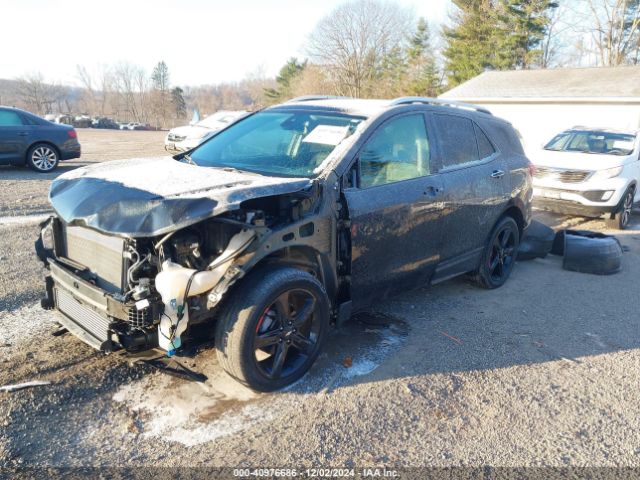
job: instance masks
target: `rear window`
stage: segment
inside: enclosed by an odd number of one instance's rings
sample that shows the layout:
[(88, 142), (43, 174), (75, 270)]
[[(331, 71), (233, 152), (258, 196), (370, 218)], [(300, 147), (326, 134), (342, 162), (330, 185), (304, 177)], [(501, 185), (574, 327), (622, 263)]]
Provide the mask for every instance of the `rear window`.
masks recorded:
[(443, 150), (443, 168), (451, 167), (477, 161), (480, 159), (474, 128), (473, 122), (466, 118), (452, 115), (442, 114), (435, 114), (436, 125)]
[(489, 140), (484, 132), (475, 124), (474, 127), (478, 144), (479, 154), (481, 159), (489, 157), (495, 153), (495, 149)]

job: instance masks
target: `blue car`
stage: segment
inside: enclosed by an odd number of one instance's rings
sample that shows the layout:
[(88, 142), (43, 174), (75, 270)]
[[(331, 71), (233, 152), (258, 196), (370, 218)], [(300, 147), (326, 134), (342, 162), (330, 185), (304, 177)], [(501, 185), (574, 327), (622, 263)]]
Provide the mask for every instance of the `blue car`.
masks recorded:
[(77, 137), (77, 133), (72, 126), (53, 123), (35, 115), (20, 109), (0, 106), (0, 165), (13, 165), (18, 166), (27, 165), (37, 172), (50, 172), (58, 166), (59, 161), (77, 158), (81, 157), (81, 147)]

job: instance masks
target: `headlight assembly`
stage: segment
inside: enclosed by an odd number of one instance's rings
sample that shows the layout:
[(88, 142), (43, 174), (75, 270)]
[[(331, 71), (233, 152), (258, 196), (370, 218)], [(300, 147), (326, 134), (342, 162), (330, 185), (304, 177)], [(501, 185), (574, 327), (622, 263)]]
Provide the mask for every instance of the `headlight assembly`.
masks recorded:
[(616, 177), (622, 172), (624, 166), (617, 166), (619, 167), (608, 168), (610, 169), (599, 170), (594, 173), (591, 178), (593, 180), (603, 180)]

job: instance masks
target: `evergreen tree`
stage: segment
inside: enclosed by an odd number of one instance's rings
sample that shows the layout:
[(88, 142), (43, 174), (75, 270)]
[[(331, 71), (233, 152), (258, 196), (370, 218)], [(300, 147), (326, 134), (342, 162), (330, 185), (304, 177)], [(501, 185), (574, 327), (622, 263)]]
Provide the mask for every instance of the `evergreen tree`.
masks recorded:
[(447, 79), (450, 86), (454, 86), (476, 76), (488, 69), (501, 70), (519, 68), (530, 68), (540, 63), (541, 51), (540, 47), (550, 21), (549, 12), (558, 6), (557, 2), (549, 0), (452, 0), (459, 10), (452, 19), (453, 27), (443, 29), (447, 45), (445, 51)]
[(444, 28), (444, 34), (447, 45), (443, 53), (446, 59), (445, 68), (449, 86), (454, 86), (478, 75), (488, 68), (492, 67), (494, 63), (493, 59), (495, 51), (495, 33), (497, 21), (497, 13), (494, 4), (491, 0), (452, 0), (458, 10), (452, 17), (453, 26)]
[(168, 91), (170, 82), (170, 78), (169, 71), (168, 67), (164, 61), (160, 61), (154, 68), (151, 78), (153, 83), (154, 88), (159, 91), (164, 92)]
[(184, 93), (183, 89), (179, 87), (176, 87), (171, 90), (171, 102), (173, 106), (176, 118), (184, 118), (186, 115), (186, 103), (184, 97)]
[(265, 96), (274, 100), (282, 100), (288, 98), (290, 95), (291, 84), (294, 79), (301, 74), (306, 67), (307, 61), (301, 62), (300, 63), (296, 57), (292, 57), (287, 62), (280, 70), (278, 75), (276, 78), (277, 88), (264, 89)]
[(440, 85), (439, 74), (431, 41), (431, 34), (428, 24), (424, 18), (420, 18), (417, 25), (416, 30), (410, 39), (407, 51), (408, 62), (407, 83), (405, 89), (406, 95), (431, 96), (435, 96), (439, 93)]
[(498, 38), (497, 50), (503, 63), (509, 68), (519, 68), (526, 69), (540, 63), (542, 54), (541, 43), (544, 38), (550, 19), (550, 11), (558, 6), (558, 2), (547, 0), (502, 0), (503, 13), (499, 17), (502, 31)]
[(153, 95), (153, 105), (156, 117), (156, 123), (165, 126), (168, 111), (170, 80), (169, 70), (168, 67), (164, 61), (160, 61), (154, 68), (151, 77), (154, 90)]

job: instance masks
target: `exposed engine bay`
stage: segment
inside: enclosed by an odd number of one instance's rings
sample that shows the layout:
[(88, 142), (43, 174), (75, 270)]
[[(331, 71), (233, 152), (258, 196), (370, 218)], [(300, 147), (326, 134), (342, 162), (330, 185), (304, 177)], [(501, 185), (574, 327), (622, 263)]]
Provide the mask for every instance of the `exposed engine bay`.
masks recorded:
[[(58, 217), (53, 217), (43, 224), (42, 234), (36, 245), (39, 257), (50, 267), (51, 275), (47, 281), (47, 296), (42, 306), (58, 309), (64, 316), (62, 324), (71, 330), (77, 327), (85, 331), (72, 331), (95, 347), (108, 352), (121, 347), (130, 352), (159, 347), (171, 355), (182, 346), (184, 333), (190, 327), (210, 320), (214, 317), (216, 307), (229, 287), (240, 278), (261, 258), (268, 254), (274, 233), (303, 222), (306, 214), (317, 208), (308, 190), (291, 194), (245, 201), (241, 208), (162, 235), (138, 238), (124, 238), (105, 234), (83, 226), (68, 224)], [(305, 224), (293, 234), (286, 234), (278, 241), (290, 241), (298, 235), (312, 237), (314, 232), (313, 224)], [(96, 305), (91, 299), (99, 295), (104, 299)], [(73, 281), (76, 277), (83, 280), (86, 284)], [(95, 317), (95, 321), (77, 321)]]

